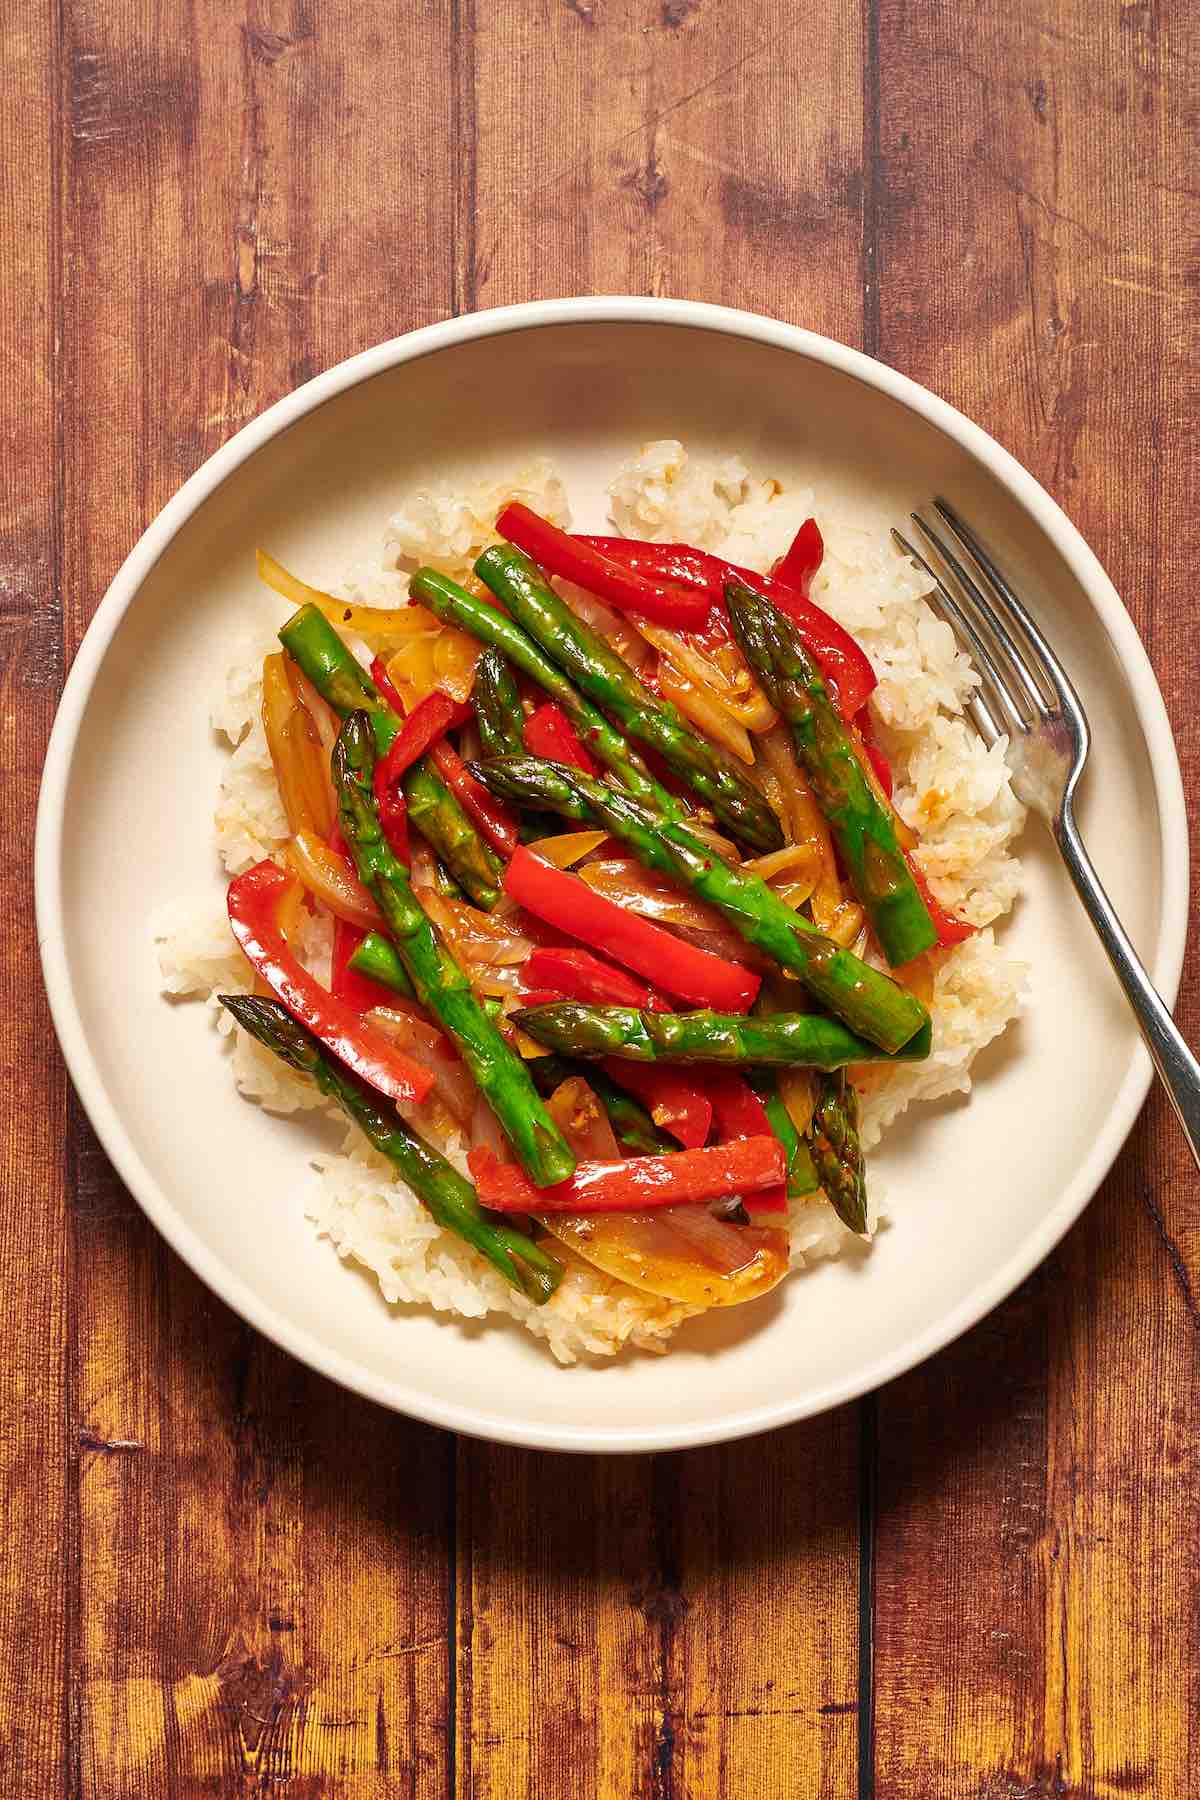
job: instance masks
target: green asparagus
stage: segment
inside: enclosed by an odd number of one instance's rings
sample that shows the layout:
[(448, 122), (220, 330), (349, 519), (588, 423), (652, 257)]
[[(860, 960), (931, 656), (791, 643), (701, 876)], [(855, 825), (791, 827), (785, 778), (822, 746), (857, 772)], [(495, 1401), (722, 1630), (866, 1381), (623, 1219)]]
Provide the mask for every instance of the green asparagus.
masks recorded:
[(843, 721), (830, 701), (823, 680), (787, 616), (744, 583), (731, 580), (725, 590), (730, 617), (741, 648), (791, 728), (796, 751), (820, 809), (829, 822), (851, 882), (890, 964), (903, 964), (936, 944), (938, 933), (897, 840), (893, 819), (868, 781)]
[(472, 824), (458, 800), (442, 780), (426, 756), (421, 757), (405, 772), (403, 783), (410, 824), (420, 832), (462, 890), (482, 909), (489, 911), (499, 903), (503, 873), (501, 861)]
[(354, 710), (363, 710), (370, 716), (378, 752), (382, 755), (392, 743), (402, 723), (328, 620), (312, 603), (304, 605), (278, 632), (280, 642), (323, 697), (343, 719)]
[(570, 818), (598, 824), (625, 843), (645, 866), (672, 878), (717, 908), (746, 941), (767, 953), (794, 975), (853, 1031), (889, 1052), (896, 1052), (928, 1024), (928, 1012), (910, 992), (822, 934), (789, 907), (754, 872), (724, 862), (680, 824), (568, 766), (526, 757), (471, 764), (474, 773), (495, 794), (529, 805), (546, 806)]
[(414, 990), (395, 945), (381, 931), (373, 930), (367, 933), (349, 958), (348, 965), (351, 970), (384, 986), (405, 997), (413, 997)]
[(683, 808), (649, 773), (642, 759), (602, 714), (577, 692), (570, 680), (521, 627), (489, 603), (479, 599), (436, 570), (421, 567), (410, 580), (410, 594), (436, 616), (496, 648), (555, 699), (568, 714), (587, 749), (615, 775), (628, 792), (651, 802), (670, 817), (682, 816)]
[(857, 1123), (857, 1093), (843, 1070), (821, 1078), (820, 1090), (807, 1136), (821, 1187), (836, 1212), (849, 1229), (864, 1235), (867, 1229), (865, 1165)]
[(620, 1143), (636, 1154), (663, 1154), (675, 1151), (678, 1147), (673, 1139), (659, 1130), (646, 1108), (632, 1096), (627, 1094), (593, 1066), (573, 1063), (554, 1054), (530, 1058), (528, 1066), (539, 1093), (547, 1097), (564, 1081), (575, 1075), (582, 1075), (605, 1111)]
[(322, 1092), (337, 1102), (378, 1151), (394, 1165), (440, 1226), (454, 1233), (485, 1256), (515, 1288), (537, 1304), (548, 1300), (563, 1276), (562, 1264), (524, 1233), (481, 1209), (474, 1188), (446, 1159), (406, 1124), (392, 1104), (343, 1067), (278, 1001), (244, 995), (220, 995), (221, 1002), (241, 1026), (294, 1069), (312, 1077)]
[(472, 694), (480, 736), (485, 754), (491, 756), (522, 753), (524, 748), (524, 715), (516, 683), (508, 660), (496, 646), (489, 644), (481, 654), (476, 665)]
[(784, 1147), (787, 1158), (787, 1193), (789, 1198), (802, 1198), (814, 1193), (820, 1186), (808, 1143), (798, 1132), (778, 1090), (776, 1075), (768, 1069), (749, 1069), (745, 1078), (763, 1101), (772, 1130)]
[(602, 1006), (572, 1001), (557, 1001), (514, 1011), (509, 1018), (537, 1042), (563, 1054), (586, 1058), (610, 1056), (651, 1063), (719, 1063), (727, 1065), (807, 1066), (827, 1070), (869, 1061), (924, 1060), (931, 1049), (931, 1028), (928, 1023), (893, 1057), (848, 1029), (842, 1022), (817, 1013), (776, 1013), (759, 1017), (701, 1009), (683, 1013), (648, 1011), (622, 1006)]
[(372, 782), (375, 752), (369, 716), (359, 710), (346, 720), (333, 751), (333, 772), (339, 799), (339, 823), (361, 879), (374, 895), (421, 1004), (434, 1014), (456, 1043), (474, 1079), (507, 1134), (522, 1165), (536, 1186), (552, 1185), (573, 1173), (576, 1159), (535, 1090), (524, 1061), (508, 1045), (476, 997), (464, 973), (438, 939), (411, 888), (407, 871), (391, 851), (381, 830)]
[(476, 572), (504, 603), (513, 617), (591, 700), (614, 717), (626, 733), (653, 748), (680, 779), (710, 806), (715, 816), (738, 839), (758, 852), (778, 849), (783, 841), (779, 823), (764, 797), (729, 756), (698, 734), (671, 703), (654, 695), (616, 652), (561, 599), (527, 555), (507, 545), (493, 545), (477, 559)]

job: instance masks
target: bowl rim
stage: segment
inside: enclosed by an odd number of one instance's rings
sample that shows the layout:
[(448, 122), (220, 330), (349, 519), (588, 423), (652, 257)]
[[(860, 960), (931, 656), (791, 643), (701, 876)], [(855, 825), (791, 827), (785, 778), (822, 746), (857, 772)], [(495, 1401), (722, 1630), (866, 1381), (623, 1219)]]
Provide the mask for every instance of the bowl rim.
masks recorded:
[(981, 427), (919, 383), (860, 352), (814, 332), (749, 312), (697, 301), (613, 295), (526, 302), (437, 322), (357, 353), (282, 397), (214, 452), (166, 504), (122, 563), (85, 633), (66, 680), (49, 740), (37, 810), (34, 860), (36, 928), (51, 1016), (78, 1096), (113, 1166), (156, 1228), (199, 1278), (250, 1324), (292, 1355), (352, 1391), (423, 1421), (490, 1441), (582, 1453), (659, 1451), (727, 1442), (788, 1424), (863, 1395), (912, 1368), (958, 1337), (1004, 1299), (1047, 1255), (1081, 1214), (1112, 1166), (1146, 1097), (1153, 1071), (1145, 1047), (1138, 1046), (1102, 1131), (1068, 1187), (1014, 1254), (950, 1310), (891, 1353), (803, 1398), (751, 1407), (690, 1426), (607, 1428), (491, 1419), (483, 1409), (434, 1400), (402, 1379), (380, 1377), (277, 1313), (182, 1220), (136, 1150), (107, 1092), (88, 1042), (70, 980), (63, 928), (62, 844), (65, 804), (82, 716), (109, 645), (142, 584), (175, 537), (213, 492), (263, 446), (336, 395), (400, 365), (471, 341), (558, 325), (647, 324), (705, 330), (799, 354), (874, 388), (930, 423), (982, 464), (1053, 542), (1098, 615), (1121, 661), (1148, 751), (1160, 823), (1163, 874), (1157, 951), (1150, 972), (1169, 1007), (1174, 1005), (1182, 969), (1189, 901), (1188, 827), (1181, 771), (1166, 708), (1144, 646), (1112, 583), (1075, 526), (1037, 480)]

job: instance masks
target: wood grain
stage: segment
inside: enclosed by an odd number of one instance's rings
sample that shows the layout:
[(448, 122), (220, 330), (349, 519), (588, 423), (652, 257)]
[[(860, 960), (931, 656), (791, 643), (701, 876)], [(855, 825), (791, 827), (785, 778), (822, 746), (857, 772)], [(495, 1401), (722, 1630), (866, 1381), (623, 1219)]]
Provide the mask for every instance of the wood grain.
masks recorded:
[(0, 1364), (5, 1384), (4, 1426), (0, 1433), (0, 1509), (9, 1541), (0, 1565), (0, 1767), (52, 1780), (61, 1772), (66, 1737), (64, 1628), (68, 1575), (65, 1471), (69, 1460), (61, 1385), (69, 1305), (69, 1278), (63, 1206), (65, 1086), (39, 974), (29, 855), (41, 764), (61, 674), (60, 591), (56, 582), (58, 389), (54, 341), (54, 298), (57, 281), (57, 168), (42, 121), (57, 116), (57, 62), (50, 18), (31, 15), (5, 23), (2, 46), (8, 92), (0, 116), (0, 241), (4, 246), (4, 304), (0, 311), (0, 428), (5, 478), (0, 487), (0, 738), (5, 784), (0, 830), (5, 930), (0, 935), (0, 1060), (7, 1097), (0, 1120), (4, 1204), (0, 1232), (0, 1279), (11, 1300), (0, 1313)]
[[(1098, 1203), (1021, 1294), (946, 1354), (881, 1395), (877, 1602), (876, 1789), (878, 1796), (1181, 1793), (1198, 1790), (1194, 1602), (1198, 1567), (1196, 1230), (1195, 1175), (1161, 1098), (1154, 1097)], [(1197, 395), (1185, 331), (1196, 323), (1197, 287), (1177, 158), (1187, 134), (1184, 8), (1059, 6), (1051, 20), (1039, 5), (914, 8), (885, 0), (880, 10), (879, 301), (882, 355), (987, 422), (1064, 504), (1107, 564), (1156, 659), (1195, 795), (1196, 735), (1191, 700), (1198, 664), (1188, 615), (1196, 547), (1195, 470), (1185, 418)], [(1194, 963), (1181, 1016), (1196, 1025)], [(947, 1543), (972, 1552), (946, 1559)]]
[[(365, 345), (457, 310), (564, 292), (678, 293), (750, 307), (861, 343), (985, 420), (1061, 499), (1109, 566), (1151, 651), (1171, 710), (1192, 803), (1200, 786), (1191, 572), (1200, 561), (1196, 457), (1195, 10), (1176, 0), (1132, 4), (761, 0), (431, 0), (401, 8), (338, 0), (67, 1), (4, 18), (9, 104), (0, 115), (0, 403), (6, 478), (0, 501), (6, 931), (0, 1049), (17, 1104), (5, 1112), (0, 1491), (11, 1547), (0, 1573), (0, 1765), (23, 1800), (192, 1800), (192, 1796), (482, 1796), (929, 1800), (1110, 1799), (1200, 1792), (1200, 1650), (1195, 1635), (1200, 1214), (1193, 1172), (1162, 1101), (1152, 1100), (1103, 1195), (1044, 1268), (962, 1342), (869, 1402), (754, 1443), (654, 1459), (560, 1459), (451, 1440), (342, 1395), (245, 1329), (164, 1247), (121, 1188), (67, 1092), (38, 980), (26, 866), (42, 752), (60, 674), (121, 558), (182, 479), (247, 419), (311, 374)], [(1191, 960), (1180, 1007), (1200, 1034), (1200, 972)], [(858, 1641), (860, 1600), (873, 1601), (873, 1638)]]
[[(440, 1796), (448, 1786), (451, 1445), (441, 1436), (349, 1399), (264, 1343), (210, 1297), (145, 1224), (78, 1118), (73, 1125), (74, 1328), (68, 1372), (72, 1427), (81, 1445), (78, 1485), (72, 1484), (81, 1569), (73, 1615), (72, 1791), (101, 1800), (208, 1792)], [(450, 162), (448, 16), (395, 23), (350, 6), (251, 6), (243, 18), (220, 4), (145, 10), (101, 1), (69, 8), (63, 62), (69, 79), (63, 337), (72, 404), (65, 517), (69, 652), (123, 554), (185, 475), (245, 420), (326, 364), (449, 308), (450, 260), (413, 255), (413, 246), (449, 240), (449, 184), (393, 181), (388, 171)], [(419, 104), (377, 80), (384, 54), (426, 63)]]
[[(669, 1458), (576, 1465), (468, 1444), (460, 1450), (459, 1583), (459, 1791), (495, 1797), (577, 1793), (600, 1796), (845, 1795), (856, 1784), (858, 1707), (857, 1425), (852, 1411), (809, 1424), (764, 1444)], [(459, 303), (479, 306), (567, 291), (681, 293), (774, 311), (856, 341), (861, 331), (860, 31), (848, 8), (820, 16), (758, 3), (727, 9), (646, 1), (531, 9), (476, 1), (460, 108), (476, 129), (461, 207), (472, 234), (460, 249)], [(838, 99), (826, 113), (805, 109), (793, 51), (803, 37), (806, 78)]]

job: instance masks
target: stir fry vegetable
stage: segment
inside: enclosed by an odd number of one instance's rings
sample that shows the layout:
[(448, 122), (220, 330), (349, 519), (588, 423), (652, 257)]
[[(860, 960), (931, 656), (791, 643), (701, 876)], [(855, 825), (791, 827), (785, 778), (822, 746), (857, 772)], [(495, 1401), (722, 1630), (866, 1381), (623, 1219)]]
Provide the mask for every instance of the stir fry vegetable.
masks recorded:
[(477, 999), (465, 974), (436, 936), (410, 885), (408, 874), (389, 849), (380, 831), (372, 784), (375, 757), (370, 720), (366, 712), (354, 712), (343, 727), (334, 754), (334, 773), (339, 795), (341, 829), (364, 882), (374, 894), (418, 999), (433, 1013), (457, 1045), (474, 1078), (535, 1186), (557, 1183), (572, 1171), (575, 1159), (534, 1088), (521, 1058), (509, 1047)]
[(479, 1250), (519, 1292), (540, 1305), (550, 1298), (562, 1277), (562, 1264), (523, 1232), (486, 1216), (471, 1186), (436, 1149), (414, 1132), (397, 1113), (328, 1053), (314, 1035), (299, 1024), (283, 1004), (250, 996), (220, 995), (221, 1003), (242, 1027), (295, 1070), (308, 1075), (358, 1125), (375, 1149), (389, 1160), (439, 1224)]
[(822, 811), (828, 820), (853, 885), (892, 966), (908, 962), (937, 942), (937, 932), (899, 845), (891, 812), (875, 795), (845, 729), (831, 705), (823, 681), (785, 615), (745, 585), (730, 582), (725, 596), (739, 643), (791, 727), (797, 753)]
[(760, 984), (753, 972), (686, 943), (592, 891), (587, 885), (521, 847), (510, 863), (504, 877), (505, 891), (528, 911), (565, 932), (606, 951), (610, 957), (697, 1006), (713, 1004), (732, 1010), (744, 1010), (753, 1000)]
[(622, 1162), (580, 1163), (572, 1177), (548, 1188), (536, 1189), (518, 1167), (499, 1163), (487, 1149), (472, 1152), (469, 1162), (482, 1202), (496, 1211), (522, 1213), (634, 1211), (701, 1201), (778, 1186), (786, 1176), (786, 1160), (782, 1147), (774, 1136), (737, 1140), (727, 1145), (682, 1151), (663, 1157), (630, 1158)]
[(304, 969), (287, 944), (276, 920), (279, 904), (291, 880), (273, 861), (260, 862), (231, 883), (226, 900), (232, 933), (255, 971), (294, 1015), (359, 1076), (392, 1099), (413, 1104), (424, 1099), (432, 1084), (429, 1074), (370, 1029), (351, 1006), (330, 994)]
[[(534, 1302), (549, 1300), (565, 1270), (541, 1234), (633, 1288), (696, 1307), (733, 1304), (766, 1291), (788, 1270), (788, 1203), (823, 1196), (851, 1232), (867, 1233), (869, 1214), (855, 1082), (931, 1053), (930, 999), (940, 957), (971, 930), (933, 899), (891, 798), (891, 774), (864, 707), (876, 679), (862, 647), (809, 597), (824, 547), (814, 519), (804, 524), (771, 576), (688, 546), (573, 535), (513, 502), (465, 586), (429, 567), (414, 574), (406, 607), (366, 608), (312, 588), (260, 552), (259, 574), (295, 607), (263, 669), (263, 725), (289, 834), (278, 863), (261, 862), (229, 886), (229, 915), (237, 941), (274, 997), (221, 996), (238, 1024), (337, 1102), (432, 1212)], [(464, 1132), (477, 1190), (399, 1114), (413, 1105), (439, 1143)], [(313, 910), (334, 920), (328, 989), (310, 969), (304, 922)]]
[[(473, 771), (496, 793), (601, 824), (630, 847), (645, 866), (673, 876), (718, 909), (743, 938), (800, 978), (814, 995), (854, 1031), (886, 1051), (896, 1052), (929, 1022), (925, 1008), (899, 984), (821, 934), (777, 897), (759, 875), (721, 861), (684, 827), (565, 766), (521, 758), (477, 764)], [(679, 993), (657, 970), (646, 969), (661, 985)]]
[(879, 1060), (922, 1060), (929, 1055), (931, 1034), (928, 1023), (892, 1057), (835, 1020), (815, 1013), (774, 1013), (760, 1018), (703, 1009), (685, 1013), (637, 1010), (631, 1007), (565, 1001), (524, 1008), (510, 1016), (529, 1036), (562, 1054), (580, 1057), (619, 1057), (641, 1062), (701, 1063), (712, 1062), (750, 1066), (799, 1065), (827, 1070)]
[(674, 774), (709, 806), (733, 836), (759, 852), (778, 848), (783, 840), (777, 822), (764, 798), (729, 757), (690, 728), (674, 705), (653, 695), (624, 660), (568, 607), (524, 553), (497, 544), (486, 550), (476, 563), (476, 573), (503, 602), (512, 615), (593, 702), (616, 718), (623, 730), (658, 753)]

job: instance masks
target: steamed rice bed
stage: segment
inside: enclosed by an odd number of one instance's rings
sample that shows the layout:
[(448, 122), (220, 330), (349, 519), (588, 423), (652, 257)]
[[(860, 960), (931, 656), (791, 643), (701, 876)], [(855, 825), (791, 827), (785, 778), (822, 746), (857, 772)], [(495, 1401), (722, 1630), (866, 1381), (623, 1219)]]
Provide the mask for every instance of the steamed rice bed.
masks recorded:
[[(1011, 788), (1002, 741), (987, 750), (962, 713), (977, 680), (950, 629), (924, 602), (928, 581), (881, 536), (811, 492), (753, 475), (736, 455), (717, 462), (690, 456), (679, 442), (653, 442), (619, 468), (609, 488), (611, 522), (625, 536), (691, 543), (763, 572), (784, 553), (805, 517), (816, 516), (827, 548), (811, 597), (857, 637), (879, 677), (870, 701), (879, 740), (894, 769), (896, 808), (921, 837), (917, 857), (938, 900), (981, 929), (939, 960), (932, 999), (933, 1049), (927, 1061), (901, 1066), (870, 1084), (861, 1104), (861, 1137), (866, 1149), (909, 1103), (969, 1090), (971, 1061), (1018, 1013), (1026, 970), (996, 944), (991, 925), (1010, 910), (1020, 887), (1020, 867), (1010, 848), (1025, 815)], [(659, 1351), (692, 1308), (636, 1291), (563, 1252), (566, 1276), (548, 1304), (538, 1307), (519, 1294), (473, 1250), (437, 1225), (419, 1201), (351, 1127), (341, 1153), (318, 1157), (303, 1200), (307, 1215), (338, 1251), (374, 1272), (385, 1298), (478, 1319), (492, 1312), (516, 1318), (566, 1364), (584, 1355), (611, 1355), (626, 1345)], [(508, 484), (415, 492), (390, 522), (379, 561), (343, 583), (347, 598), (392, 605), (402, 602), (410, 569), (425, 562), (461, 578), (494, 533), (493, 522), (504, 503), (517, 498), (563, 526), (571, 523), (565, 490), (547, 463), (536, 463)], [(237, 1028), (215, 999), (216, 992), (249, 991), (253, 983), (219, 902), (176, 902), (153, 922), (164, 992), (206, 999), (241, 1093), (275, 1114), (329, 1107), (312, 1087)], [(289, 836), (260, 717), (262, 660), (277, 642), (268, 634), (236, 647), (211, 718), (232, 749), (215, 816), (217, 855), (230, 877), (279, 852)], [(793, 1270), (858, 1242), (819, 1195), (789, 1206)], [(330, 921), (312, 917), (302, 953), (313, 973), (328, 979)], [(464, 1173), (466, 1143), (455, 1137), (440, 1147)]]

